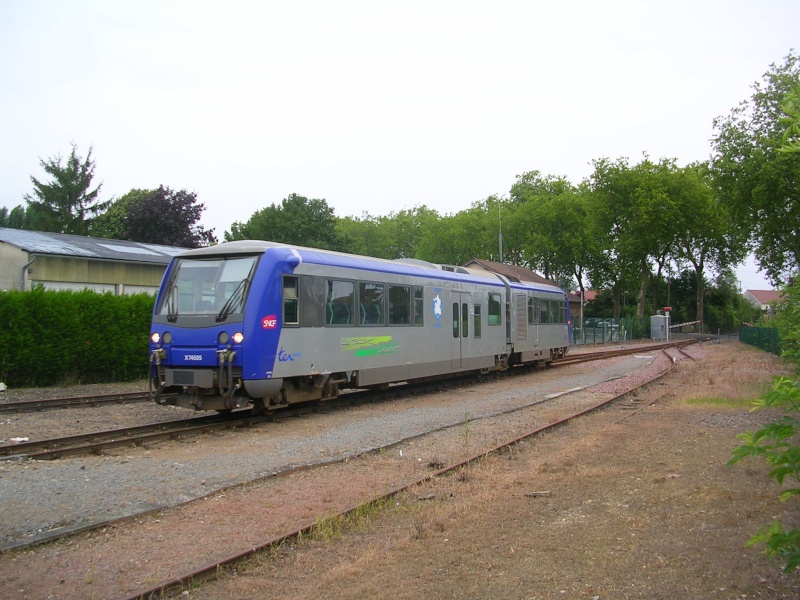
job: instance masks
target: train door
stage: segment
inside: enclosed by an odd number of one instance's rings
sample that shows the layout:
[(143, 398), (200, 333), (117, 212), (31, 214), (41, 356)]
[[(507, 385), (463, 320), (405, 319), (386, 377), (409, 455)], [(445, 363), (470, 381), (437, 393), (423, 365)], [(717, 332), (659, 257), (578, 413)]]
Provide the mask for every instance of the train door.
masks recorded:
[(471, 298), (469, 293), (463, 293), (455, 292), (451, 294), (451, 304), (450, 311), (452, 322), (451, 363), (451, 368), (463, 368), (465, 359), (469, 357), (469, 350), (470, 346), (469, 342), (471, 314)]
[(539, 298), (529, 297), (528, 300), (528, 321), (534, 343), (534, 347), (538, 347), (539, 335), (540, 307)]

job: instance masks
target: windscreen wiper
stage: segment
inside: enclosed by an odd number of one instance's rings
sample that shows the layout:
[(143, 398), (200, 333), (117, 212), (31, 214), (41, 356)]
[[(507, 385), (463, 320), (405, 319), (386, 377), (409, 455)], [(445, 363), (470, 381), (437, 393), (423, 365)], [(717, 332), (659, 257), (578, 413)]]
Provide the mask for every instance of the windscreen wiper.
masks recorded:
[(248, 283), (249, 283), (249, 278), (245, 278), (240, 283), (225, 303), (216, 317), (217, 322), (224, 322), (230, 314), (234, 312), (234, 308), (239, 308), (245, 295), (245, 291)]
[(172, 287), (166, 300), (167, 308), (167, 318), (168, 322), (175, 323), (178, 317), (177, 288), (177, 284), (172, 286)]

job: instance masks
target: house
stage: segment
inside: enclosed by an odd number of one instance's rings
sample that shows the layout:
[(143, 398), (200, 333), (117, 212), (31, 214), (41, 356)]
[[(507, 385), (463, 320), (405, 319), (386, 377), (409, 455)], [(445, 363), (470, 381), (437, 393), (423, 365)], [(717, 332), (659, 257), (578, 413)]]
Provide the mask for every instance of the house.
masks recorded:
[[(485, 260), (473, 259), (462, 266), (468, 268), (482, 270), (502, 275), (513, 281), (525, 281), (545, 284), (558, 287), (556, 283), (541, 276), (529, 269), (528, 268)], [(568, 294), (569, 299), (570, 311), (573, 321), (580, 315), (580, 297), (575, 298), (572, 294)]]
[(32, 286), (41, 285), (46, 289), (57, 290), (69, 289), (74, 290), (90, 289), (100, 292), (110, 292), (117, 295), (142, 292), (155, 294), (171, 258), (187, 249), (183, 248), (109, 239), (45, 232), (0, 228), (0, 291), (15, 290), (30, 290)]
[(557, 286), (555, 282), (549, 280), (528, 269), (523, 267), (485, 260), (473, 259), (462, 266), (468, 268), (472, 268), (491, 272), (503, 275), (513, 281), (527, 281)]
[(774, 290), (748, 290), (744, 292), (743, 297), (754, 306), (765, 312), (771, 312), (773, 305), (780, 301), (782, 296), (781, 292)]

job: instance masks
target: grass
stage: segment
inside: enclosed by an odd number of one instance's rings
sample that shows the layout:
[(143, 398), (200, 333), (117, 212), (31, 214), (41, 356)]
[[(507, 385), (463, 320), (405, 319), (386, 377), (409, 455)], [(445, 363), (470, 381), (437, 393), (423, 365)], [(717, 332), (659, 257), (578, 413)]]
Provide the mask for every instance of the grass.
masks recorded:
[(738, 398), (716, 397), (698, 397), (685, 400), (687, 404), (693, 406), (709, 406), (721, 408), (729, 408), (750, 410), (753, 406), (753, 402), (754, 398)]

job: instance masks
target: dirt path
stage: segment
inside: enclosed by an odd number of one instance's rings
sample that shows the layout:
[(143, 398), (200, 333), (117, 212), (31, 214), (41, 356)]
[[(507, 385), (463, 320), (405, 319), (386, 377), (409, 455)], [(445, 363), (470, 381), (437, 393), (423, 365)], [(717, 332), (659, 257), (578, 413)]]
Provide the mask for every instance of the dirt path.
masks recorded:
[(683, 360), (663, 383), (652, 386), (638, 400), (656, 403), (635, 413), (611, 408), (521, 447), (423, 487), (339, 533), (334, 527), (317, 538), (284, 547), (239, 569), (237, 574), (187, 593), (190, 599), (269, 597), (294, 598), (665, 598), (800, 598), (800, 577), (781, 575), (779, 567), (745, 544), (750, 535), (776, 517), (798, 526), (797, 502), (779, 503), (777, 485), (766, 478), (767, 467), (755, 460), (726, 468), (737, 434), (768, 421), (776, 415), (748, 412), (749, 401), (785, 368), (778, 359), (738, 344), (710, 345), (699, 362)]

